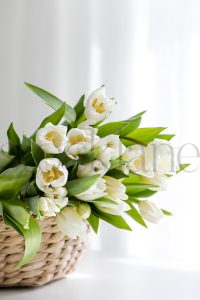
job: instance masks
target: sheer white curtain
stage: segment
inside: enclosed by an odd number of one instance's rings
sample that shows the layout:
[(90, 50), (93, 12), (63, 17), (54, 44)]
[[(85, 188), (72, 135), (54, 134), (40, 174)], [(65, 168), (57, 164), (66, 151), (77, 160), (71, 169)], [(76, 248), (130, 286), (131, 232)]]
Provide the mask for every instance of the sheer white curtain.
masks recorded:
[[(0, 72), (1, 110), (0, 123), (1, 133), (0, 140), (1, 144), (6, 142), (5, 133), (9, 123), (13, 120), (18, 131), (30, 133), (50, 110), (38, 100), (23, 86), (23, 82), (27, 81), (45, 88), (73, 104), (83, 92), (88, 92), (105, 82), (109, 95), (117, 97), (118, 105), (114, 114), (115, 119), (120, 119), (144, 110), (148, 110), (143, 122), (143, 126), (169, 126), (169, 131), (177, 133), (176, 146), (190, 142), (200, 146), (198, 124), (199, 120), (200, 76), (200, 21), (199, 17), (200, 5), (198, 0), (88, 0), (16, 0), (0, 0), (0, 34), (1, 38), (0, 55)], [(133, 223), (133, 233), (120, 232), (107, 225), (101, 226), (100, 237), (92, 239), (94, 249), (124, 258), (129, 257), (151, 263), (159, 262), (189, 268), (200, 268), (199, 252), (200, 248), (199, 234), (200, 222), (199, 213), (200, 209), (199, 188), (199, 170), (193, 173), (180, 175), (169, 183), (169, 191), (153, 197), (161, 206), (174, 212), (175, 217), (164, 220), (159, 226), (151, 226), (146, 230)], [(192, 155), (192, 147), (186, 147), (187, 154)], [(196, 165), (200, 162), (196, 160)]]

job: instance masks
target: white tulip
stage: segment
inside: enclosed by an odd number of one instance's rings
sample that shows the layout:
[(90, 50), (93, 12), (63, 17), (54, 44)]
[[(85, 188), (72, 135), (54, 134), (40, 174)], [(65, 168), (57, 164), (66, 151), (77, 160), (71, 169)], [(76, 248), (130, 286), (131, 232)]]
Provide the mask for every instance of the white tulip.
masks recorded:
[(57, 213), (60, 212), (60, 208), (56, 205), (55, 201), (49, 198), (45, 197), (40, 197), (39, 200), (38, 206), (41, 216), (45, 217), (49, 217), (56, 216)]
[(38, 187), (40, 190), (45, 192), (47, 187), (61, 187), (65, 185), (67, 181), (68, 177), (68, 172), (65, 166), (62, 165), (61, 161), (55, 158), (47, 158), (49, 159), (45, 159), (41, 160), (37, 169), (36, 179), (36, 183)]
[(78, 212), (76, 207), (66, 206), (58, 215), (57, 213), (56, 220), (57, 224), (60, 230), (69, 237), (73, 239), (76, 239), (78, 236), (82, 238), (86, 235), (87, 230), (87, 226), (85, 222)]
[(45, 195), (47, 195), (47, 197), (55, 199), (61, 198), (65, 198), (67, 194), (67, 190), (66, 188), (61, 186), (62, 187), (46, 187), (45, 190)]
[(160, 174), (156, 173), (154, 177), (150, 178), (146, 177), (142, 177), (141, 180), (141, 182), (147, 184), (154, 185), (153, 187), (149, 186), (149, 189), (153, 191), (163, 191), (167, 189), (167, 180), (170, 178), (168, 177), (164, 174)]
[(129, 198), (126, 194), (126, 187), (118, 180), (109, 176), (103, 176), (103, 180), (104, 179), (106, 183), (106, 187), (105, 191), (107, 194), (106, 199), (101, 199), (94, 201), (95, 206), (100, 210), (106, 213), (112, 214), (115, 215), (120, 215), (125, 211), (131, 210), (130, 209), (129, 205), (125, 202), (122, 200), (126, 200)]
[(142, 217), (146, 220), (152, 223), (158, 223), (158, 221), (164, 217), (164, 215), (160, 208), (159, 208), (153, 203), (149, 201), (141, 201), (139, 204), (139, 209)]
[(67, 136), (68, 140), (67, 144), (65, 148), (66, 155), (73, 159), (78, 159), (80, 155), (88, 153), (98, 142), (100, 138), (94, 133), (94, 131), (90, 129), (85, 129), (73, 128), (68, 132)]
[(125, 165), (122, 170), (127, 174), (127, 169), (135, 173), (146, 177), (153, 178), (157, 178), (157, 179), (165, 174), (170, 174), (176, 171), (177, 167), (175, 166), (174, 155), (174, 150), (168, 142), (161, 140), (156, 139), (155, 141), (149, 144), (145, 147), (140, 145), (135, 145), (128, 147), (126, 151), (122, 157), (122, 159), (128, 161)]
[(37, 132), (36, 135), (36, 143), (42, 148), (45, 153), (54, 154), (62, 153), (63, 152), (67, 142), (66, 131), (67, 133), (67, 127), (62, 125), (54, 125), (51, 123), (47, 123), (44, 128), (40, 128)]
[(104, 85), (93, 92), (88, 98), (86, 102), (86, 107), (84, 113), (86, 117), (90, 122), (92, 125), (104, 120), (110, 115), (116, 102), (112, 99), (108, 98), (105, 93), (105, 89)]
[(171, 144), (167, 141), (166, 141), (159, 139), (155, 139), (152, 143), (148, 144), (146, 152), (147, 159), (148, 158), (153, 160), (153, 169), (155, 173), (162, 174), (171, 174), (175, 173), (178, 169), (178, 165), (176, 161), (175, 160), (175, 151)]
[(106, 189), (106, 184), (104, 179), (100, 178), (98, 178), (94, 184), (87, 190), (77, 195), (76, 194), (76, 199), (77, 198), (84, 201), (88, 202), (92, 202), (94, 200), (108, 195), (107, 194), (105, 191)]
[(85, 203), (78, 205), (77, 210), (77, 211), (82, 218), (83, 219), (88, 219), (91, 213), (91, 209), (89, 205), (86, 203)]
[(127, 162), (118, 168), (126, 175), (130, 174), (129, 173), (129, 169), (128, 164), (130, 162), (137, 157), (138, 157), (137, 151), (132, 150), (131, 147), (127, 147), (125, 151), (122, 156), (122, 160)]
[(126, 151), (126, 147), (122, 144), (118, 135), (108, 135), (100, 140), (96, 147), (97, 155), (97, 159), (100, 160), (105, 163), (111, 160), (117, 159), (119, 157)]
[(53, 200), (54, 200), (55, 204), (61, 209), (67, 205), (68, 203), (68, 198), (66, 197), (67, 193), (67, 189), (64, 187), (46, 187), (45, 190), (45, 197), (47, 197)]
[(110, 166), (110, 164), (106, 165), (106, 166), (101, 163), (103, 162), (96, 160), (95, 160), (88, 163), (82, 165), (78, 165), (77, 174), (78, 177), (83, 177), (88, 176), (99, 175), (97, 174), (101, 175), (105, 174), (108, 170)]
[(115, 201), (122, 200), (127, 200), (128, 198), (128, 196), (126, 194), (126, 189), (125, 185), (124, 185), (118, 180), (112, 177), (108, 176), (103, 176), (104, 181), (105, 179), (106, 187), (105, 191), (107, 194), (107, 198), (108, 198)]
[(110, 214), (115, 215), (119, 215), (123, 214), (123, 212), (130, 210), (130, 209), (129, 205), (125, 202), (121, 200), (116, 201), (112, 200), (108, 201), (109, 200), (99, 199), (94, 201), (95, 206), (101, 211)]
[[(128, 169), (133, 172), (140, 175), (147, 177), (151, 177), (150, 178), (154, 176), (153, 163), (153, 158), (147, 154), (148, 149), (146, 148), (149, 146), (145, 147), (140, 145), (134, 145), (130, 147), (129, 148), (129, 153), (127, 152), (125, 156), (125, 161), (127, 156), (131, 157), (131, 159), (127, 164)], [(121, 158), (124, 159), (124, 157)]]

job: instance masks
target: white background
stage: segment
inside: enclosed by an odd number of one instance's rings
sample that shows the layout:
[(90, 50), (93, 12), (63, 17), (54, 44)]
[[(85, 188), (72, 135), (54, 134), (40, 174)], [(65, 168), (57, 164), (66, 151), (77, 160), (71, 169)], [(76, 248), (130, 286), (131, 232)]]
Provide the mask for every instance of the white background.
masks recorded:
[[(144, 117), (143, 126), (168, 126), (170, 133), (177, 133), (175, 144), (180, 147), (183, 143), (192, 143), (200, 147), (199, 121), (200, 85), (200, 4), (199, 0), (57, 0), (0, 0), (0, 129), (0, 144), (6, 143), (6, 130), (12, 120), (18, 132), (30, 134), (51, 110), (47, 107), (23, 85), (24, 80), (47, 89), (73, 105), (82, 93), (88, 93), (103, 83), (107, 85), (108, 95), (117, 97), (118, 105), (114, 112), (113, 119), (123, 119), (144, 110), (148, 111)], [(133, 223), (133, 233), (120, 232), (107, 225), (101, 226), (100, 235), (92, 238), (92, 248), (110, 256), (133, 259), (147, 264), (171, 266), (176, 268), (189, 270), (200, 269), (200, 237), (199, 233), (200, 223), (199, 171), (191, 173), (184, 173), (171, 180), (168, 191), (154, 197), (155, 203), (174, 212), (174, 217), (166, 219), (157, 226), (150, 226), (148, 231)], [(186, 150), (186, 155), (196, 155), (189, 146)], [(194, 161), (195, 168), (199, 163), (198, 159)]]

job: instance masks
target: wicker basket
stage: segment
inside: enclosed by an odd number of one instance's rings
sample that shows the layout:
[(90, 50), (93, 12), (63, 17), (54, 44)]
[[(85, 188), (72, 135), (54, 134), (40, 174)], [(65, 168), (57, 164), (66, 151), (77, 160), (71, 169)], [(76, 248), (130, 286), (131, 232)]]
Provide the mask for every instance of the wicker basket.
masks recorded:
[(85, 247), (85, 243), (79, 239), (73, 240), (65, 236), (58, 228), (54, 218), (48, 218), (40, 222), (42, 233), (42, 243), (40, 249), (34, 258), (26, 265), (16, 271), (12, 271), (13, 268), (23, 255), (24, 247), (24, 242), (21, 236), (12, 229), (4, 224), (0, 218), (0, 287), (27, 286), (32, 286), (34, 287), (41, 286), (47, 283), (61, 278), (74, 270), (83, 250)]

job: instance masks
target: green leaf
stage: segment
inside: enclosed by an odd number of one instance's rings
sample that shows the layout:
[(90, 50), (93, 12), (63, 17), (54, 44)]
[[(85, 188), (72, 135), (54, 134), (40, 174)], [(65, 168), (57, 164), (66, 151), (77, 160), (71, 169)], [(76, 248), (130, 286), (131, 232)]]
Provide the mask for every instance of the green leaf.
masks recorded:
[(124, 121), (128, 121), (129, 120), (141, 118), (146, 112), (147, 111), (143, 111), (131, 117)]
[(106, 204), (107, 203), (116, 205), (116, 201), (113, 200), (105, 197), (102, 197), (94, 200), (92, 200), (92, 203), (98, 205), (99, 201), (101, 204), (105, 203)]
[(146, 189), (147, 190), (144, 190), (133, 195), (137, 198), (147, 198), (152, 196), (157, 192), (155, 191), (154, 191)]
[(138, 118), (134, 119), (125, 121), (117, 122), (113, 122), (105, 124), (99, 127), (98, 128), (98, 134), (100, 137), (104, 137), (111, 134), (115, 134), (120, 136), (125, 136), (127, 135), (134, 130), (140, 125), (141, 119), (142, 118)]
[(87, 220), (95, 233), (98, 233), (99, 223), (99, 219), (96, 215), (95, 216), (92, 212), (90, 216)]
[(28, 166), (33, 166), (34, 167), (35, 166), (35, 162), (31, 153), (32, 152), (27, 152), (23, 157), (22, 159), (23, 163), (24, 164)]
[(25, 250), (23, 258), (19, 262), (15, 267), (15, 271), (16, 270), (20, 268), (24, 265), (28, 263), (35, 255), (39, 249), (41, 244), (42, 236), (39, 224), (37, 223), (35, 219), (31, 216), (29, 222), (29, 228), (28, 230), (21, 228), (22, 234), (25, 240)]
[(73, 166), (69, 173), (68, 180), (72, 180), (76, 178), (78, 176), (76, 176), (78, 165), (77, 160), (76, 162)]
[(85, 95), (82, 95), (78, 102), (75, 106), (74, 109), (76, 113), (76, 116), (77, 120), (83, 115), (85, 107), (84, 109), (84, 105)]
[(34, 160), (37, 166), (39, 164), (41, 160), (45, 158), (45, 156), (43, 151), (32, 139), (31, 142), (31, 153)]
[(21, 146), (23, 154), (27, 154), (26, 153), (31, 151), (31, 138), (29, 138), (24, 135), (23, 136), (22, 142)]
[(125, 220), (124, 221), (123, 217), (109, 214), (104, 213), (98, 210), (95, 210), (95, 215), (101, 219), (114, 226), (118, 228), (130, 231), (132, 231), (132, 230)]
[(119, 158), (120, 159), (112, 160), (110, 162), (110, 166), (109, 170), (112, 170), (118, 168), (127, 162), (123, 160)]
[(93, 151), (91, 151), (88, 153), (83, 155), (79, 155), (78, 165), (79, 164), (85, 164), (94, 160), (96, 156), (95, 151), (91, 150)]
[(134, 195), (145, 191), (153, 186), (154, 185), (135, 183), (133, 184), (129, 184), (127, 185), (126, 183), (126, 193), (129, 195)]
[(117, 179), (122, 179), (127, 177), (127, 175), (126, 175), (121, 171), (117, 169), (113, 169), (109, 171), (105, 174), (107, 175)]
[(68, 194), (72, 196), (75, 196), (89, 189), (96, 181), (99, 177), (99, 175), (93, 175), (95, 176), (90, 176), (76, 179), (71, 181), (68, 181), (66, 187), (68, 191)]
[(27, 204), (29, 208), (37, 217), (41, 218), (41, 215), (39, 209), (39, 198), (41, 197), (37, 196), (32, 196), (34, 197), (30, 197), (25, 199), (25, 203)]
[(40, 128), (46, 127), (45, 126), (46, 124), (51, 123), (54, 125), (60, 124), (59, 123), (62, 119), (65, 113), (66, 109), (66, 103), (63, 103), (60, 107), (59, 109), (58, 109), (52, 114), (44, 119), (39, 127)]
[(191, 165), (189, 164), (179, 164), (179, 170), (176, 172), (177, 174), (183, 171)]
[(161, 209), (164, 215), (168, 216), (172, 216), (174, 215), (170, 212), (166, 210), (162, 209)]
[(161, 139), (169, 141), (176, 136), (174, 135), (176, 134), (161, 134), (156, 137), (159, 139)]
[(143, 226), (147, 228), (147, 226), (145, 222), (138, 211), (137, 210), (131, 202), (132, 201), (126, 200), (128, 201), (124, 201), (130, 206), (131, 209), (128, 211), (126, 211), (127, 215), (128, 215), (138, 223)]
[(0, 150), (0, 173), (11, 163), (14, 158), (15, 157), (8, 154), (8, 153), (2, 150)]
[(3, 207), (3, 210), (7, 212), (6, 213), (16, 220), (17, 220), (18, 223), (24, 227), (22, 228), (28, 229), (29, 219), (30, 219), (30, 215), (27, 210), (26, 206), (24, 204), (20, 199), (16, 198), (13, 199), (1, 202), (1, 203)]
[(136, 204), (138, 204), (142, 201), (138, 199), (137, 199), (133, 196), (129, 196), (128, 199), (130, 201)]
[(35, 181), (33, 181), (28, 183), (22, 187), (20, 192), (22, 196), (22, 199), (29, 197), (37, 196), (38, 194), (37, 189), (35, 185)]
[(14, 269), (15, 270), (19, 269), (20, 268), (24, 265), (28, 263), (35, 255), (39, 249), (40, 248), (41, 240), (42, 237), (40, 227), (39, 225), (32, 216), (30, 216), (29, 225), (29, 229), (25, 229), (13, 218), (8, 214), (5, 212), (3, 212), (3, 218), (5, 223), (13, 228), (19, 233), (22, 235), (25, 241), (25, 249), (23, 257), (17, 264)]
[(128, 177), (124, 178), (122, 182), (124, 185), (139, 184), (141, 184), (142, 183), (143, 185), (142, 178), (141, 176), (134, 173), (132, 173), (130, 172)]
[(0, 198), (5, 199), (9, 199), (13, 197), (18, 194), (23, 185), (25, 185), (30, 179), (32, 175), (34, 168), (22, 165), (19, 165), (19, 166), (5, 170), (4, 172), (0, 174)]
[[(63, 103), (63, 101), (58, 98), (50, 93), (41, 88), (38, 87), (28, 83), (25, 83), (27, 87), (40, 97), (43, 101), (43, 102), (47, 104), (55, 110), (59, 109), (60, 107)], [(65, 118), (67, 122), (71, 125), (73, 125), (76, 119), (76, 113), (74, 109), (66, 103), (65, 103), (66, 105)]]
[(131, 133), (126, 136), (122, 137), (123, 139), (127, 141), (126, 145), (128, 146), (132, 144), (140, 144), (145, 145), (151, 142), (156, 138), (159, 136), (160, 132), (164, 131), (167, 128), (161, 127), (157, 127), (159, 128), (138, 128), (136, 129)]
[(21, 149), (19, 136), (17, 134), (13, 126), (13, 124), (12, 122), (7, 131), (8, 140), (9, 144), (9, 154), (12, 155), (16, 156), (18, 158), (22, 157), (21, 156)]
[(76, 160), (73, 160), (68, 157), (65, 153), (61, 153), (59, 154), (55, 154), (54, 157), (58, 159), (62, 162), (62, 164), (67, 166), (69, 164), (71, 166), (75, 165), (77, 162)]

